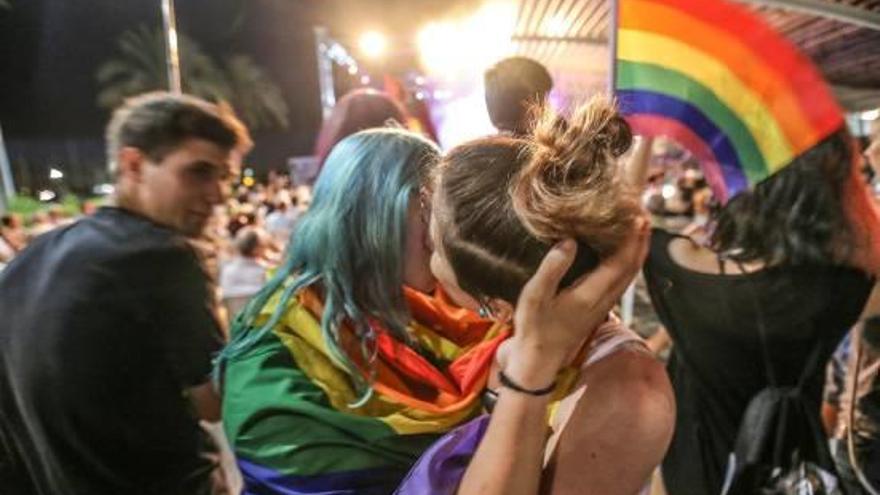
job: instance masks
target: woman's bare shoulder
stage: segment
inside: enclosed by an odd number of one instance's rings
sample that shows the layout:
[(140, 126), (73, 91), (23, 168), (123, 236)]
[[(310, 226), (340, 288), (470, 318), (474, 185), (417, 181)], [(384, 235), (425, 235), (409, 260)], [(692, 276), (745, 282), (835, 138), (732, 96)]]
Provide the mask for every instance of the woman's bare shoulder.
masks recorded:
[(586, 387), (566, 425), (552, 459), (551, 474), (543, 485), (542, 493), (564, 494), (636, 494), (664, 456), (672, 437), (675, 420), (675, 405), (673, 392), (663, 365), (647, 352), (625, 348), (590, 366), (583, 376), (580, 386)]
[(675, 411), (675, 402), (671, 384), (663, 364), (647, 351), (635, 348), (625, 348), (618, 351), (592, 366), (586, 372), (583, 378), (588, 387), (589, 392), (582, 397), (580, 401), (594, 401), (602, 403), (604, 408), (611, 413), (625, 413), (628, 423), (644, 424), (647, 429), (659, 428), (665, 430), (665, 424), (671, 426), (674, 421)]

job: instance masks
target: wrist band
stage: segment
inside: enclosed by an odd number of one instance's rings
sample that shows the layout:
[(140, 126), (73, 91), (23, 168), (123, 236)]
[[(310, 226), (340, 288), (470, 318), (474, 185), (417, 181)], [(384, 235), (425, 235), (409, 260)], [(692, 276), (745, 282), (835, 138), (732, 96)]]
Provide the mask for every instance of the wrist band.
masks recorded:
[(539, 389), (528, 389), (521, 386), (512, 381), (504, 372), (503, 370), (499, 370), (498, 376), (500, 384), (505, 387), (513, 390), (522, 393), (534, 396), (543, 396), (551, 393), (555, 390), (556, 384), (556, 380), (547, 387)]

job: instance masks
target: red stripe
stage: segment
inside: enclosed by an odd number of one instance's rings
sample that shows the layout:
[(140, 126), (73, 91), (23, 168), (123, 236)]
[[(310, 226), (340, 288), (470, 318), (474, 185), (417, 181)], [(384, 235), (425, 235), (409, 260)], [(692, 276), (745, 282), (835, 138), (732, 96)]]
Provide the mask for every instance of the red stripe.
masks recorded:
[[(815, 129), (820, 133), (819, 139), (823, 138), (839, 128), (843, 121), (842, 113), (824, 80), (815, 68), (810, 59), (803, 55), (793, 44), (770, 27), (756, 14), (742, 6), (722, 0), (650, 0), (682, 11), (693, 17), (725, 30), (738, 37), (755, 53), (766, 60), (769, 66), (774, 67), (781, 77), (786, 78), (794, 89), (800, 105)], [(663, 22), (661, 18), (655, 22)]]

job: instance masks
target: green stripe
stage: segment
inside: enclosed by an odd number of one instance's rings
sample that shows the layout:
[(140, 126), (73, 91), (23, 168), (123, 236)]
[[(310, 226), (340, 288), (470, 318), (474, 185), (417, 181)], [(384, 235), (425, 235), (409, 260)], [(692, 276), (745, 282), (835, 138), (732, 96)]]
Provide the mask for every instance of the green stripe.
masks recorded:
[(768, 169), (766, 161), (761, 153), (753, 136), (741, 119), (732, 110), (716, 97), (714, 93), (700, 83), (677, 71), (670, 70), (657, 65), (618, 60), (617, 87), (624, 90), (647, 90), (679, 99), (694, 105), (728, 136), (750, 182), (755, 183), (766, 177)]
[(307, 476), (381, 467), (396, 467), (406, 470), (437, 437), (433, 435), (399, 435), (383, 421), (374, 418), (344, 413), (333, 409), (325, 393), (299, 369), (290, 353), (273, 332), (269, 332), (263, 339), (247, 352), (229, 362), (225, 371), (223, 410), (224, 428), (236, 455), (285, 475)]

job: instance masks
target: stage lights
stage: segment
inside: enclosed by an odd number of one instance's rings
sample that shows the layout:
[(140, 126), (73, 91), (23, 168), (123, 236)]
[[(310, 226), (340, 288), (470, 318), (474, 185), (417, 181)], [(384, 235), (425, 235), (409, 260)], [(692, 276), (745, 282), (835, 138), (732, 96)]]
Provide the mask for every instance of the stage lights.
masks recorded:
[(362, 54), (370, 58), (378, 58), (384, 55), (387, 47), (387, 39), (383, 34), (377, 31), (367, 31), (360, 36), (359, 43), (359, 48)]
[(486, 4), (471, 15), (455, 20), (445, 20), (429, 23), (419, 32), (417, 42), (421, 60), (429, 72), (437, 76), (448, 79), (471, 76), (482, 73), (484, 69), (505, 56), (510, 54), (512, 37), (516, 21), (516, 6), (508, 2)]

